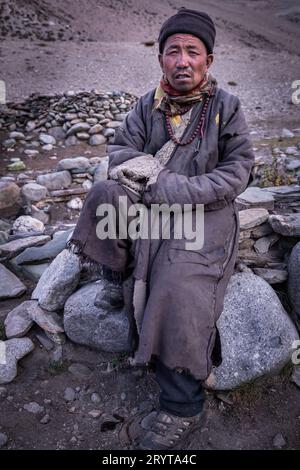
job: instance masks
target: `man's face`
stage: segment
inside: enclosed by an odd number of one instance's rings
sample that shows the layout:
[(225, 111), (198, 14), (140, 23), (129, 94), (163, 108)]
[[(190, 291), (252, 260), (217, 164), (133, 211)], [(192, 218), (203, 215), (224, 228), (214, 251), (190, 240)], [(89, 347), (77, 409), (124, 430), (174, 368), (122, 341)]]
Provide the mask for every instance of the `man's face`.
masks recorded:
[(186, 92), (192, 90), (201, 82), (206, 72), (210, 66), (213, 60), (213, 54), (208, 55), (204, 44), (199, 38), (189, 34), (178, 33), (168, 37), (164, 45), (163, 53), (159, 55), (159, 60), (161, 68), (171, 86), (176, 90), (180, 92)]

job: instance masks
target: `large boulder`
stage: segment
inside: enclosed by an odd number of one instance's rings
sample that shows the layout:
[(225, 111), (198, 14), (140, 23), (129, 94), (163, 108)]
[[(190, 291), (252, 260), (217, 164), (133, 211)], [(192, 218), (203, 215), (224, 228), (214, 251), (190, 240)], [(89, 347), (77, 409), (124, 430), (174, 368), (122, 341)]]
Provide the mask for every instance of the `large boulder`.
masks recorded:
[(37, 299), (40, 306), (46, 310), (55, 311), (62, 309), (67, 299), (76, 288), (79, 282), (80, 277), (81, 265), (79, 257), (70, 251), (66, 249), (59, 253), (47, 269), (43, 273), (35, 289), (32, 294), (32, 299)]
[(300, 319), (300, 241), (294, 247), (291, 253), (288, 264), (288, 291), (289, 299), (294, 311), (298, 314)]
[(65, 304), (64, 311), (64, 326), (67, 336), (73, 341), (80, 344), (89, 346), (96, 349), (108, 352), (120, 352), (129, 351), (128, 343), (129, 323), (126, 315), (123, 310), (115, 310), (108, 312), (94, 305), (94, 301), (96, 296), (103, 287), (103, 280), (96, 283), (91, 283), (82, 287), (69, 297)]
[(293, 349), (293, 341), (299, 338), (297, 331), (292, 321), (283, 308), (275, 292), (266, 281), (251, 273), (239, 273), (232, 276), (226, 292), (223, 312), (217, 323), (221, 338), (223, 362), (218, 368), (214, 368), (207, 382), (208, 387), (220, 390), (232, 389), (243, 384), (250, 382), (259, 377), (268, 373), (273, 373), (279, 370), (291, 360)]

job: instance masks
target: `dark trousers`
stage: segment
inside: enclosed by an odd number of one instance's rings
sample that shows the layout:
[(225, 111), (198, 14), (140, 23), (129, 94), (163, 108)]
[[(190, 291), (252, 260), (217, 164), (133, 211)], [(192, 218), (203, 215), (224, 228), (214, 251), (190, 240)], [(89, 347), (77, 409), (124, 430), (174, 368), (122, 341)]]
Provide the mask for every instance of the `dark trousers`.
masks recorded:
[(156, 379), (160, 387), (161, 391), (159, 399), (161, 409), (177, 416), (186, 417), (195, 415), (201, 412), (202, 410), (205, 399), (205, 394), (201, 382), (185, 372), (179, 372), (170, 369), (158, 360), (157, 359), (156, 368)]

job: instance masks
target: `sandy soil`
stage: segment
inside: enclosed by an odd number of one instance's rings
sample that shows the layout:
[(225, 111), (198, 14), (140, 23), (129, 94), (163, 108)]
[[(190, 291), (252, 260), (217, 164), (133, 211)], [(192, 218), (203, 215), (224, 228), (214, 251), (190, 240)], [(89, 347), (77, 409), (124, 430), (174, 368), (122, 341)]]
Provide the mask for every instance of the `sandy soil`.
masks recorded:
[[(197, 7), (200, 2), (189, 0), (152, 1), (56, 0), (0, 0), (0, 79), (6, 82), (8, 101), (21, 100), (32, 93), (52, 94), (65, 91), (97, 88), (105, 90), (120, 89), (140, 95), (156, 85), (160, 75), (157, 59), (157, 46), (155, 42), (161, 23), (180, 6)], [(36, 345), (35, 351), (20, 362), (18, 378), (6, 387), (7, 395), (0, 399), (0, 432), (5, 432), (9, 438), (7, 449), (109, 449), (126, 448), (118, 438), (119, 431), (141, 404), (146, 409), (155, 406), (158, 391), (152, 374), (146, 370), (129, 368), (125, 358), (99, 353), (68, 342), (63, 348), (63, 357), (59, 367), (53, 363), (53, 353), (40, 346), (32, 330), (31, 335)], [(251, 128), (261, 134), (272, 136), (285, 126), (291, 129), (299, 127), (299, 106), (292, 104), (292, 81), (300, 79), (299, 52), (299, 35), (300, 8), (298, 1), (262, 0), (245, 1), (241, 0), (203, 0), (200, 7), (215, 19), (217, 27), (216, 56), (213, 71), (221, 86), (240, 97)], [(206, 427), (192, 436), (186, 448), (195, 449), (272, 449), (274, 435), (282, 433), (286, 441), (285, 448), (300, 449), (300, 391), (289, 381), (290, 369), (285, 369), (280, 375), (260, 380), (256, 383), (228, 394), (208, 394), (209, 413)], [(30, 297), (31, 284), (26, 280), (29, 290), (21, 299), (1, 302), (0, 321), (17, 304)], [(92, 373), (90, 377), (77, 378), (68, 371), (68, 366), (74, 362), (88, 366)], [(93, 408), (119, 419), (114, 425), (101, 427), (101, 418), (93, 418), (88, 414)], [(33, 415), (23, 409), (24, 404), (35, 401), (46, 408), (41, 415)], [(35, 172), (58, 164), (45, 157), (42, 167), (33, 161), (25, 164)], [(76, 401), (68, 403), (63, 399), (66, 387), (77, 388)], [(92, 403), (90, 395), (96, 391), (101, 398), (100, 403)], [(45, 414), (49, 414), (49, 422), (43, 425), (40, 420)], [(82, 154), (82, 149), (67, 149), (77, 155)], [(109, 362), (116, 370), (107, 372)], [(65, 155), (59, 152), (58, 159)]]

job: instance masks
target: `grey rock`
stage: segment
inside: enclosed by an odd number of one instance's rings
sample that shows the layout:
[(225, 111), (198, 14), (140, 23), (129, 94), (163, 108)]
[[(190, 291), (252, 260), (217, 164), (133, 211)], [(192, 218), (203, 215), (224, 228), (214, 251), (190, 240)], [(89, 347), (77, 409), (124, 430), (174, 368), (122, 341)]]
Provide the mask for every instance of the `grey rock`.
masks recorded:
[(269, 216), (269, 222), (275, 232), (285, 236), (296, 237), (300, 237), (300, 213), (293, 213), (295, 214), (278, 215), (274, 214)]
[(45, 230), (44, 224), (41, 221), (34, 218), (28, 215), (24, 215), (17, 218), (13, 224), (12, 228), (14, 234), (18, 233), (22, 233), (37, 232), (43, 233)]
[(36, 124), (35, 121), (28, 121), (25, 128), (26, 132), (30, 132), (34, 130), (36, 128)]
[(256, 187), (249, 187), (241, 194), (240, 194), (236, 200), (236, 202), (241, 202), (246, 204), (250, 208), (255, 208), (257, 207), (272, 210), (274, 209), (274, 198), (272, 194), (265, 192), (260, 188)]
[(240, 228), (242, 230), (253, 228), (267, 221), (269, 216), (269, 214), (267, 210), (263, 208), (256, 208), (252, 209), (249, 209), (243, 210), (239, 212)]
[(272, 187), (262, 188), (262, 191), (272, 194), (276, 202), (292, 202), (299, 201), (300, 199), (300, 186), (298, 185), (289, 185), (285, 186), (278, 186)]
[(36, 183), (28, 183), (22, 186), (21, 193), (26, 200), (29, 201), (37, 202), (46, 197), (48, 192), (46, 187), (43, 186)]
[(91, 135), (100, 133), (103, 129), (103, 126), (100, 124), (96, 124), (92, 126), (89, 130), (89, 134)]
[(77, 197), (75, 198), (73, 198), (67, 202), (67, 207), (73, 210), (81, 210), (83, 206), (83, 202), (82, 202), (81, 198)]
[(86, 285), (82, 287), (69, 297), (65, 304), (64, 313), (64, 325), (67, 336), (74, 342), (92, 347), (101, 350), (109, 352), (122, 352), (128, 350), (128, 344), (127, 340), (129, 329), (129, 325), (127, 316), (123, 310), (115, 310), (114, 313), (109, 313), (100, 308), (97, 308), (94, 304), (94, 300), (99, 291), (103, 288), (104, 283), (100, 280), (98, 284), (92, 283)]
[(15, 131), (11, 131), (13, 132), (10, 132), (9, 137), (11, 139), (20, 140), (25, 139), (25, 135), (23, 133)]
[(91, 136), (89, 140), (89, 144), (92, 146), (102, 145), (106, 143), (107, 140), (103, 135), (99, 134), (95, 134)]
[(48, 134), (53, 137), (58, 141), (60, 140), (64, 140), (66, 136), (65, 132), (64, 131), (61, 126), (54, 126), (48, 130)]
[(94, 175), (94, 182), (102, 181), (107, 180), (108, 174), (108, 166), (109, 158), (104, 156), (100, 164), (97, 165)]
[(69, 235), (73, 233), (73, 228), (62, 232), (47, 243), (40, 247), (34, 247), (25, 249), (22, 253), (15, 258), (16, 261), (19, 265), (28, 264), (39, 261), (50, 260), (54, 258), (61, 252), (66, 248), (66, 243)]
[(0, 220), (0, 230), (3, 231), (9, 231), (11, 227), (11, 224), (1, 219)]
[(36, 337), (42, 346), (48, 351), (49, 351), (53, 350), (54, 346), (54, 345), (53, 341), (50, 340), (42, 329), (41, 328), (37, 334), (36, 332)]
[(269, 222), (266, 222), (251, 230), (251, 237), (255, 239), (258, 239), (266, 236), (273, 233), (273, 230)]
[[(26, 286), (19, 280), (17, 276), (10, 271), (4, 266), (0, 263), (0, 300), (3, 299), (12, 298), (17, 297), (23, 294), (26, 290)], [(3, 246), (5, 245), (0, 245)]]
[(48, 424), (50, 422), (50, 418), (49, 414), (46, 414), (40, 421), (41, 424)]
[(53, 145), (51, 144), (46, 144), (42, 146), (42, 149), (46, 151), (50, 151), (53, 150)]
[(29, 236), (25, 238), (21, 238), (16, 240), (13, 240), (7, 243), (1, 245), (1, 250), (3, 255), (10, 257), (16, 256), (19, 252), (29, 247), (38, 246), (36, 245), (41, 245), (50, 240), (50, 236), (46, 235), (42, 235), (38, 236)]
[(5, 244), (8, 240), (9, 236), (9, 232), (1, 231), (0, 232), (0, 245), (3, 244)]
[(17, 361), (22, 358), (34, 349), (34, 345), (32, 341), (28, 338), (14, 338), (9, 340), (0, 342), (0, 384), (5, 384), (10, 382), (16, 377), (17, 373)]
[(8, 313), (4, 323), (6, 336), (9, 339), (15, 337), (21, 337), (25, 335), (30, 329), (34, 323), (31, 317), (30, 313), (31, 309), (37, 302), (29, 300), (23, 302)]
[(33, 282), (37, 283), (44, 272), (49, 266), (49, 263), (44, 263), (40, 264), (35, 264), (29, 265), (31, 264), (26, 264), (22, 265), (21, 269), (22, 271), (22, 275), (27, 278), (32, 280)]
[(37, 208), (35, 205), (31, 204), (30, 207), (30, 213), (32, 217), (40, 221), (44, 224), (48, 224), (50, 220), (50, 215), (43, 210)]
[(92, 372), (88, 367), (83, 364), (77, 363), (75, 363), (70, 366), (69, 367), (68, 369), (70, 373), (79, 379), (84, 380), (88, 379), (91, 376)]
[(70, 402), (75, 400), (76, 398), (76, 393), (74, 389), (70, 387), (67, 387), (64, 392), (64, 397), (65, 401)]
[(274, 436), (273, 441), (273, 447), (277, 449), (281, 449), (285, 447), (286, 447), (287, 444), (285, 439), (282, 433), (278, 433)]
[(288, 292), (289, 300), (294, 310), (300, 318), (300, 242), (298, 242), (293, 248), (290, 255), (288, 263)]
[(52, 135), (44, 134), (46, 133), (41, 133), (39, 136), (39, 141), (43, 144), (49, 144), (54, 145), (56, 144), (56, 140)]
[(286, 281), (288, 277), (288, 274), (286, 270), (280, 269), (257, 268), (253, 268), (254, 273), (265, 280), (267, 282), (272, 285), (272, 284), (276, 284), (281, 283)]
[(223, 362), (218, 368), (214, 368), (206, 383), (208, 387), (219, 390), (232, 389), (268, 373), (273, 373), (279, 370), (292, 359), (292, 343), (299, 338), (297, 331), (292, 321), (283, 308), (274, 290), (262, 279), (254, 274), (239, 273), (232, 276), (226, 292), (223, 311), (217, 323), (221, 338)]
[(103, 133), (104, 137), (108, 138), (107, 139), (114, 136), (115, 134), (115, 129), (109, 128), (105, 128), (107, 129), (104, 129)]
[(72, 179), (71, 175), (69, 171), (63, 170), (65, 171), (61, 171), (47, 174), (39, 175), (37, 178), (37, 183), (42, 185), (44, 186), (49, 190), (55, 190), (67, 188), (71, 185), (72, 181)]
[(12, 206), (18, 202), (20, 197), (20, 189), (14, 182), (10, 181), (5, 181), (1, 180), (0, 183), (0, 210), (2, 210), (8, 208)]
[(67, 132), (67, 137), (71, 136), (79, 132), (86, 131), (87, 131), (90, 129), (90, 125), (88, 123), (84, 122), (80, 122), (73, 125), (72, 126)]
[(286, 166), (286, 169), (289, 171), (294, 171), (300, 168), (300, 161), (298, 160), (294, 160), (290, 161)]
[(31, 157), (35, 156), (39, 154), (39, 151), (34, 149), (26, 149), (25, 151), (24, 149), (24, 154), (25, 154)]
[(101, 402), (101, 398), (99, 394), (97, 393), (92, 393), (91, 397), (91, 401), (94, 403), (99, 403)]
[(119, 127), (120, 127), (121, 123), (120, 121), (109, 121), (111, 122), (107, 123), (106, 127), (109, 128), (115, 129)]
[(90, 165), (89, 160), (88, 158), (79, 156), (79, 157), (70, 158), (62, 159), (58, 164), (57, 169), (58, 171), (65, 170), (70, 170), (79, 168), (82, 169), (87, 169)]
[(3, 141), (2, 145), (7, 148), (13, 148), (16, 144), (17, 143), (15, 139), (7, 139)]
[(32, 299), (38, 299), (40, 306), (46, 310), (53, 311), (58, 311), (63, 307), (66, 300), (76, 288), (79, 282), (81, 267), (79, 257), (66, 249), (65, 249), (54, 259), (48, 268), (41, 277), (32, 295)]
[(66, 137), (65, 144), (67, 147), (70, 146), (76, 145), (80, 142), (76, 137), (75, 135), (72, 135), (67, 138)]
[(0, 433), (0, 448), (2, 448), (7, 444), (8, 440), (8, 438), (6, 434), (1, 432)]
[(88, 140), (90, 136), (89, 133), (85, 132), (78, 132), (77, 134), (76, 132), (76, 137), (80, 140)]
[(35, 302), (32, 306), (30, 312), (31, 319), (35, 322), (44, 330), (51, 333), (60, 333), (64, 332), (62, 321), (62, 317), (61, 317), (55, 313), (50, 311), (46, 311), (42, 308)]
[(275, 233), (266, 236), (258, 239), (254, 244), (254, 248), (257, 253), (266, 253), (269, 251), (270, 247), (274, 245), (279, 239), (280, 238), (279, 234)]
[(281, 138), (290, 138), (294, 137), (294, 133), (288, 129), (287, 128), (283, 128), (281, 132)]
[(24, 405), (23, 408), (27, 411), (34, 414), (38, 414), (43, 412), (44, 410), (44, 406), (39, 405), (37, 402), (31, 402), (29, 403)]

